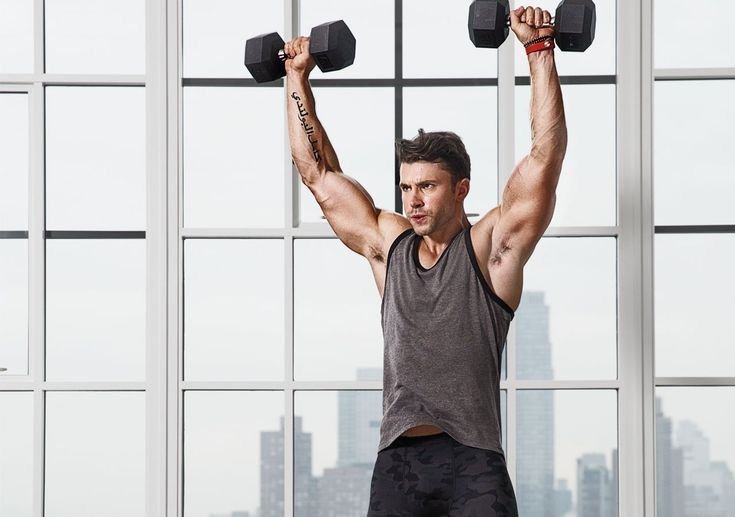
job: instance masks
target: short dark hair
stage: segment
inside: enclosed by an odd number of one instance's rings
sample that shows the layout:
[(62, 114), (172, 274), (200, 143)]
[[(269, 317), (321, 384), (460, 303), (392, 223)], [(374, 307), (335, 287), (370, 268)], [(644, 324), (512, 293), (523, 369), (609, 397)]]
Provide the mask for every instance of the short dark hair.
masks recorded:
[(446, 131), (440, 132), (426, 132), (419, 128), (417, 136), (412, 139), (397, 139), (396, 144), (396, 152), (400, 163), (413, 163), (422, 161), (441, 164), (452, 176), (454, 186), (463, 178), (470, 179), (470, 158), (460, 137), (455, 133)]

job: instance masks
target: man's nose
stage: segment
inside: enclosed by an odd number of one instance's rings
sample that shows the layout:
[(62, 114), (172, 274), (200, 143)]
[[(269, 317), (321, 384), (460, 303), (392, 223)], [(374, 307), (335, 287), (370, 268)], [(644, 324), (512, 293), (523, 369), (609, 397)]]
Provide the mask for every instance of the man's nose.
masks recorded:
[(414, 191), (408, 196), (410, 196), (409, 201), (411, 207), (419, 207), (423, 205), (423, 201), (418, 191)]

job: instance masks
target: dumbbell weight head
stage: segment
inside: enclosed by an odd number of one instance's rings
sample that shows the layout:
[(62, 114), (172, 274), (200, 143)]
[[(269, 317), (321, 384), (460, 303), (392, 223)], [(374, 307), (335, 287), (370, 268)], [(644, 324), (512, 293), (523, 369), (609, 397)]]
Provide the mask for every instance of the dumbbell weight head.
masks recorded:
[(310, 32), (310, 52), (321, 71), (326, 72), (339, 70), (353, 64), (355, 56), (356, 39), (343, 19), (315, 26)]
[(277, 32), (259, 35), (246, 41), (244, 64), (254, 78), (258, 83), (271, 81), (284, 76), (286, 72), (285, 71), (284, 61), (278, 56), (286, 44)]
[(510, 6), (508, 0), (475, 0), (470, 4), (468, 24), (469, 35), (472, 42), (476, 47), (487, 48), (498, 48), (505, 40), (509, 34), (508, 19), (510, 15)]
[(596, 8), (592, 0), (563, 0), (557, 7), (554, 20), (554, 25), (556, 34), (555, 38), (558, 47), (565, 51), (585, 51), (591, 44), (594, 39), (596, 23)]

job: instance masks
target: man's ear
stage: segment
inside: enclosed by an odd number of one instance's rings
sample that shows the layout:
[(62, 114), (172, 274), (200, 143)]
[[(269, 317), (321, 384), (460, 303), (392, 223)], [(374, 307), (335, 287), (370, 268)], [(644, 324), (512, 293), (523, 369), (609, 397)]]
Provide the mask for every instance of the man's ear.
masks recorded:
[(455, 190), (458, 201), (462, 201), (466, 198), (469, 193), (470, 189), (470, 182), (469, 178), (463, 178), (458, 181)]

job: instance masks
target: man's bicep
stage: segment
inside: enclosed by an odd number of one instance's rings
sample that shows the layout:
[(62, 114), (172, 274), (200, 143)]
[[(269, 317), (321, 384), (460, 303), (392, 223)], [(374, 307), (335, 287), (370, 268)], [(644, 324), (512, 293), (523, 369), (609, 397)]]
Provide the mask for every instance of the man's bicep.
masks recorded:
[(554, 174), (544, 170), (543, 166), (525, 157), (515, 168), (505, 187), (499, 209), (499, 216), (493, 246), (501, 246), (508, 251), (512, 250), (526, 261), (535, 246), (551, 222), (556, 202), (556, 180), (549, 180)]
[(310, 188), (330, 225), (339, 239), (355, 252), (369, 258), (374, 248), (381, 245), (381, 235), (378, 224), (378, 217), (380, 212), (375, 206), (371, 197), (363, 187), (354, 179), (342, 173), (326, 172), (319, 181), (315, 182)]

